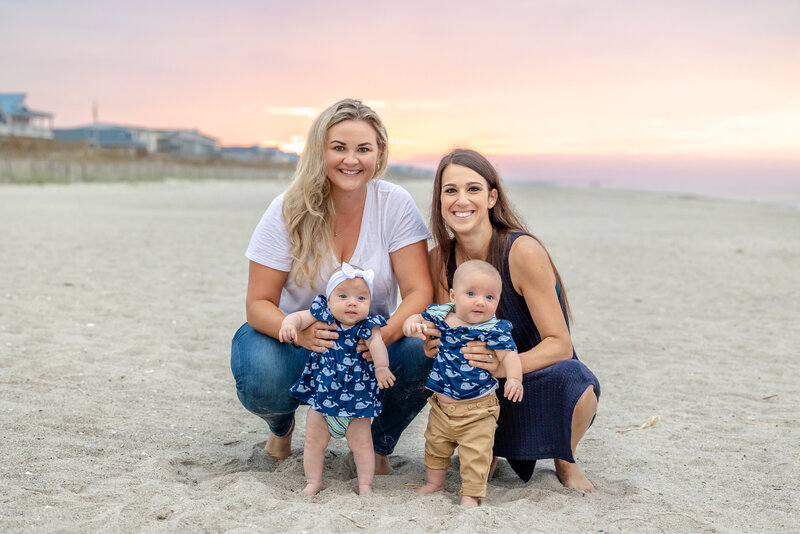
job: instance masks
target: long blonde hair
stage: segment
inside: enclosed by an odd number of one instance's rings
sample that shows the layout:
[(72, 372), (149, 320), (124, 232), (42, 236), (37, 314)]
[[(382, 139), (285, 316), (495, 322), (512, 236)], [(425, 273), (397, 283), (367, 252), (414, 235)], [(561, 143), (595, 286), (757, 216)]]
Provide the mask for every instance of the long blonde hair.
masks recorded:
[(309, 130), (305, 148), (283, 200), (282, 213), (292, 245), (291, 256), (295, 264), (294, 281), (299, 286), (307, 282), (313, 284), (325, 260), (332, 255), (333, 245), (332, 238), (336, 212), (330, 194), (330, 183), (326, 174), (326, 138), (328, 129), (344, 120), (362, 120), (371, 125), (376, 133), (379, 155), (374, 178), (379, 178), (386, 169), (388, 158), (386, 129), (377, 113), (358, 100), (344, 99), (324, 110), (315, 120)]

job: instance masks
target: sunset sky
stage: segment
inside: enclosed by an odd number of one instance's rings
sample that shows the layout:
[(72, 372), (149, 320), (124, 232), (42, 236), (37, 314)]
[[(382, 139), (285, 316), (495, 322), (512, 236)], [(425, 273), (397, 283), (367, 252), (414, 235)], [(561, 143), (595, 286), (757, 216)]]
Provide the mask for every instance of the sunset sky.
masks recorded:
[(473, 1), (228, 1), (36, 1), (0, 0), (0, 92), (26, 92), (29, 107), (54, 113), (56, 128), (91, 123), (93, 100), (98, 102), (100, 121), (149, 127), (196, 128), (226, 144), (259, 144), (298, 148), (315, 114), (341, 97), (358, 97), (374, 106), (386, 122), (392, 142), (390, 149), (394, 161), (436, 157), (452, 146), (470, 146), (494, 155), (628, 155), (800, 159), (800, 3), (796, 1)]

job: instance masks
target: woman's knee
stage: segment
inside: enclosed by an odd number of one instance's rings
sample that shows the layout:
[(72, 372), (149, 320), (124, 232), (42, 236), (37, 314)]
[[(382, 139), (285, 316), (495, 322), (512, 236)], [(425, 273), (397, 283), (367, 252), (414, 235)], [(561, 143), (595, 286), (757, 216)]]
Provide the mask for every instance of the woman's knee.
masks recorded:
[(571, 376), (575, 374), (580, 372), (582, 367), (585, 364), (576, 359), (572, 358), (570, 359), (562, 360), (557, 362), (551, 366), (554, 373), (561, 374), (567, 376)]
[(388, 347), (390, 362), (390, 366), (399, 379), (407, 382), (426, 381), (433, 363), (433, 360), (424, 356), (423, 343), (419, 338), (403, 337)]
[(301, 374), (303, 368), (295, 369), (295, 360), (277, 340), (256, 331), (245, 323), (234, 336), (231, 351), (231, 369), (236, 382), (237, 393), (242, 404), (249, 410), (257, 414), (293, 412), (297, 405), (297, 401), (288, 396), (289, 388)]
[[(591, 372), (584, 363), (577, 359), (573, 358), (557, 362), (550, 367), (549, 371), (552, 377), (566, 385), (581, 382), (587, 384), (587, 387), (591, 386), (593, 391), (596, 389), (594, 384), (596, 380)], [(599, 396), (599, 391), (595, 391), (595, 395)]]

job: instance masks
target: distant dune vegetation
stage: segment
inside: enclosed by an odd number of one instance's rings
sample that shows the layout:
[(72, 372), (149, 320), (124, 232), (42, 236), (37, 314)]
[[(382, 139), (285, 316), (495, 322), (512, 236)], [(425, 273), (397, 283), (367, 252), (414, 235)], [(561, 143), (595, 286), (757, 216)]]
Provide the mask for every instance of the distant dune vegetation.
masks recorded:
[[(159, 181), (170, 179), (270, 180), (290, 180), (297, 164), (262, 161), (248, 162), (218, 158), (188, 159), (166, 154), (155, 155), (129, 148), (101, 148), (84, 141), (71, 142), (62, 140), (0, 137), (0, 183), (29, 183), (33, 184), (50, 183), (148, 181)], [(426, 177), (430, 172), (408, 167), (398, 167), (390, 166), (388, 178), (394, 180)]]

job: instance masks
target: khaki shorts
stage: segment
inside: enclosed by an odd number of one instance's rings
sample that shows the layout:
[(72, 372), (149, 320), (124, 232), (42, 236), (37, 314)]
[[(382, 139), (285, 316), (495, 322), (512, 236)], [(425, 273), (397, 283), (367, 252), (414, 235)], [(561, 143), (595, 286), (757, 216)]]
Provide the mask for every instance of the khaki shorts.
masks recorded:
[(487, 480), (492, 458), (492, 451), (499, 412), (499, 404), (496, 396), (491, 394), (472, 401), (459, 401), (455, 403), (440, 402), (435, 393), (427, 400), (431, 406), (426, 431), (425, 466), (432, 469), (447, 469), (451, 464), (451, 458), (457, 446), (460, 462), (460, 472), (462, 480), (461, 494), (478, 498), (485, 497)]

